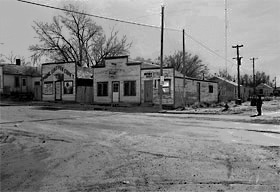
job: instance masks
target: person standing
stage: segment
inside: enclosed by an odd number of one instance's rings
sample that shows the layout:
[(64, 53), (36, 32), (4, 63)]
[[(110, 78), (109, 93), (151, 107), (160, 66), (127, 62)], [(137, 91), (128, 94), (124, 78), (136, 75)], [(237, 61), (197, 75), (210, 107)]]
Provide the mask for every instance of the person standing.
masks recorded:
[(262, 106), (263, 102), (260, 95), (259, 94), (257, 101), (256, 102), (256, 106), (258, 114), (256, 115), (261, 116), (262, 114)]

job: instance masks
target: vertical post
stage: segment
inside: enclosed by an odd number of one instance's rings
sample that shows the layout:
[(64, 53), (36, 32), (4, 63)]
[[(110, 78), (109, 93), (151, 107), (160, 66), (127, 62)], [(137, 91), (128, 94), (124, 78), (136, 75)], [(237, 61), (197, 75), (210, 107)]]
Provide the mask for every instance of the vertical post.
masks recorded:
[[(239, 48), (244, 46), (242, 45), (235, 45), (237, 46), (232, 46), (232, 48), (236, 48), (237, 50), (237, 59), (236, 57), (237, 61), (237, 72), (238, 78), (237, 76), (238, 80), (237, 78), (238, 82), (238, 99), (239, 101), (237, 102), (240, 102), (241, 97), (240, 96), (240, 72), (241, 58), (243, 58), (239, 56)], [(241, 104), (241, 103), (237, 103), (240, 104)]]
[(162, 110), (162, 97), (163, 93), (161, 92), (163, 92), (162, 87), (162, 81), (161, 83), (163, 76), (163, 46), (164, 30), (164, 6), (162, 6), (161, 13), (161, 44), (160, 61), (160, 76), (159, 93), (159, 97), (160, 95), (159, 102), (159, 110)]
[(240, 88), (240, 69), (241, 61), (241, 57), (238, 57), (238, 63), (237, 67), (238, 77), (237, 76), (238, 80), (238, 99), (241, 99)]
[(259, 58), (257, 58), (253, 57), (249, 59), (253, 61), (253, 80), (254, 92), (254, 96), (256, 93), (256, 86), (255, 73), (255, 60)]
[(184, 101), (183, 102), (185, 107), (186, 96), (185, 95), (185, 74), (186, 70), (185, 69), (186, 65), (185, 60), (185, 31), (183, 28), (183, 59), (182, 57), (183, 61), (182, 65), (183, 78), (184, 76), (183, 83), (183, 97)]
[(227, 16), (227, 0), (225, 0), (225, 60), (226, 74), (227, 76), (227, 30), (228, 26), (227, 23), (228, 25), (227, 19), (228, 21)]
[(275, 94), (276, 92), (276, 87), (277, 89), (276, 82), (276, 76), (275, 79)]

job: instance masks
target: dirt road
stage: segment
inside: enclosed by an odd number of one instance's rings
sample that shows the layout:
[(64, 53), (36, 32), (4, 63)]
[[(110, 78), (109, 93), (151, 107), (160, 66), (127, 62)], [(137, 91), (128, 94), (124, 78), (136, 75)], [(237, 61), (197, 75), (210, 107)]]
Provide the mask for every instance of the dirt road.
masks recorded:
[(72, 191), (203, 191), (213, 191), (217, 192), (228, 191), (280, 191), (280, 129), (278, 124), (256, 124), (240, 122), (233, 119), (241, 116), (227, 116), (218, 119), (214, 116), (177, 114), (139, 113), (131, 113), (100, 111), (62, 110), (58, 108), (35, 106), (1, 106), (1, 115), (0, 143), (1, 151), (1, 191)]

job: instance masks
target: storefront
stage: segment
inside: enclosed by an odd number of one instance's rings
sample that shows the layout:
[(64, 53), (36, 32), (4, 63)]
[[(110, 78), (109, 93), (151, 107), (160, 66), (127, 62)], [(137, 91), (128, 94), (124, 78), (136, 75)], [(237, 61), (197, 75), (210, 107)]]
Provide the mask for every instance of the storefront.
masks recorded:
[(76, 85), (77, 67), (74, 61), (70, 63), (48, 63), (42, 64), (42, 100), (45, 101), (76, 101)]

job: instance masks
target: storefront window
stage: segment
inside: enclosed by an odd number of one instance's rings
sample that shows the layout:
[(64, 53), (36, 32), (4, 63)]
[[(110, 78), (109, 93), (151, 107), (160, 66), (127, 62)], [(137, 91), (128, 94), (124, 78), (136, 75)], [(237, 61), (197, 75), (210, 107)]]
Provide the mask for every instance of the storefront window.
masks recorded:
[(124, 81), (124, 96), (136, 96), (136, 81)]
[(97, 85), (97, 96), (108, 96), (108, 82), (98, 82)]

